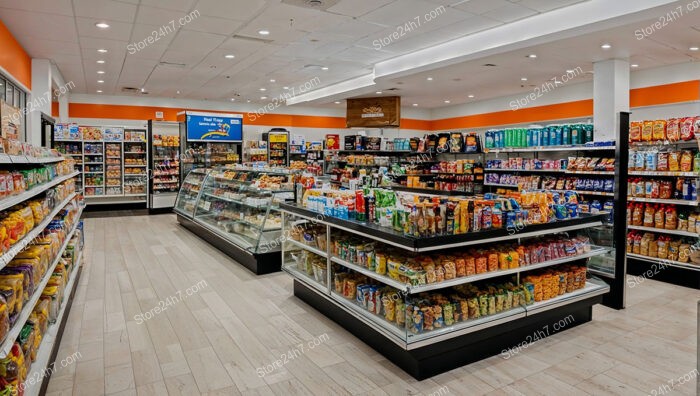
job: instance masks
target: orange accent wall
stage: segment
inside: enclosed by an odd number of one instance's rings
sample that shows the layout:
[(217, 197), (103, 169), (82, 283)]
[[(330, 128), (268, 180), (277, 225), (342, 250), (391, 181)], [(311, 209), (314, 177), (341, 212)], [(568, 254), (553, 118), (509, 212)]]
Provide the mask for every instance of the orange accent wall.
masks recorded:
[(593, 99), (543, 106), (524, 108), (516, 110), (510, 110), (480, 114), (437, 120), (432, 121), (431, 130), (438, 130), (473, 128), (534, 122), (545, 120), (586, 117), (593, 115)]
[(52, 102), (51, 111), (51, 116), (54, 117), (58, 117), (59, 115), (59, 103), (57, 102)]
[(7, 28), (4, 23), (0, 19), (0, 65), (17, 80), (23, 84), (29, 89), (31, 89), (31, 58)]
[(648, 87), (633, 89), (630, 92), (630, 108), (638, 107), (667, 104), (687, 102), (700, 100), (700, 80), (691, 81)]

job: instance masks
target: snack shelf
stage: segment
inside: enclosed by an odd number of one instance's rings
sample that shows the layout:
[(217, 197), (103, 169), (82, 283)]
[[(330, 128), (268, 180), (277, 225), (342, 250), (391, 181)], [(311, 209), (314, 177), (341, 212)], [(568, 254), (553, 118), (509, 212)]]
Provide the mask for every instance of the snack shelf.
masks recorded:
[(79, 223), (80, 216), (83, 208), (79, 208), (75, 223), (66, 238), (57, 255), (38, 285), (35, 285), (34, 293), (27, 302), (24, 303), (22, 310), (15, 322), (0, 345), (0, 356), (6, 357), (16, 340), (24, 325), (29, 318), (45, 287), (50, 279), (53, 272), (61, 258), (63, 253), (75, 232)]
[(383, 150), (326, 150), (324, 151), (333, 152), (347, 153), (362, 154), (420, 154), (420, 153), (408, 150), (389, 150), (391, 151)]
[(539, 313), (559, 307), (594, 296), (602, 295), (608, 293), (611, 287), (601, 280), (593, 279), (588, 279), (584, 288), (568, 293), (566, 293), (545, 301), (535, 302), (525, 308), (528, 314), (529, 315)]
[(84, 162), (84, 165), (103, 165), (103, 162)]
[[(386, 338), (399, 345), (405, 342), (402, 338), (406, 336), (405, 331), (397, 326), (386, 321), (382, 318), (369, 312), (351, 301), (333, 291), (330, 294), (330, 298), (357, 319), (360, 320), (373, 327), (385, 335), (389, 335), (392, 336)], [(327, 293), (326, 289), (323, 293)]]
[(325, 252), (317, 248), (307, 245), (304, 244), (300, 242), (290, 238), (287, 238), (286, 242), (299, 248), (305, 250), (309, 251), (317, 255), (322, 257), (327, 258), (328, 256), (327, 252)]
[(580, 190), (549, 190), (552, 191), (556, 191), (562, 193), (569, 191), (582, 195), (594, 195), (603, 196), (614, 197), (615, 194), (612, 192), (590, 191)]
[(597, 175), (614, 176), (615, 172), (613, 171), (601, 171), (589, 170), (591, 171), (585, 170), (566, 170), (565, 173), (568, 174), (580, 174), (593, 175)]
[(689, 140), (685, 140), (671, 141), (666, 140), (662, 141), (637, 142), (630, 142), (629, 145), (631, 148), (638, 147), (656, 147), (672, 145), (674, 146), (685, 145), (689, 145), (696, 146), (700, 143), (700, 139), (693, 139)]
[(64, 300), (58, 313), (55, 323), (49, 325), (47, 330), (42, 336), (42, 340), (36, 355), (36, 359), (32, 364), (26, 378), (40, 378), (39, 383), (26, 385), (24, 389), (24, 396), (38, 396), (41, 392), (42, 382), (45, 378), (42, 373), (48, 368), (52, 359), (52, 355), (56, 352), (55, 348), (60, 344), (62, 330), (61, 329), (64, 318), (70, 310), (70, 307), (81, 268), (83, 251), (81, 249), (75, 261), (74, 267), (70, 275), (65, 289)]
[(636, 202), (656, 203), (665, 204), (669, 204), (691, 206), (698, 206), (699, 201), (684, 200), (674, 199), (662, 199), (654, 198), (632, 197), (628, 197), (627, 201)]
[(421, 193), (437, 195), (460, 196), (465, 196), (470, 195), (463, 191), (446, 191), (427, 188), (423, 188), (402, 186), (388, 186), (391, 190), (396, 191), (414, 192)]
[(40, 194), (49, 189), (80, 174), (77, 170), (72, 173), (64, 176), (60, 176), (48, 182), (16, 195), (11, 196), (0, 200), (0, 211), (25, 201)]
[[(43, 164), (61, 162), (66, 158), (60, 157), (47, 157), (39, 158), (31, 156), (19, 155), (0, 154), (0, 163), (7, 164)], [(82, 154), (63, 154), (66, 155), (76, 155), (80, 156)]]
[(142, 165), (124, 165), (125, 168), (143, 168), (148, 166), (144, 164)]
[(692, 237), (698, 238), (700, 235), (698, 232), (694, 233), (686, 231), (678, 230), (670, 230), (661, 228), (629, 225), (628, 224), (627, 228), (632, 230), (636, 230), (659, 233), (676, 235)]
[(607, 253), (609, 249), (597, 247), (592, 247), (591, 251), (578, 255), (565, 257), (536, 264), (504, 270), (493, 271), (464, 277), (460, 277), (437, 283), (427, 284), (414, 286), (375, 272), (364, 267), (346, 261), (335, 256), (331, 257), (331, 261), (361, 273), (408, 294), (413, 294), (442, 289), (458, 285), (515, 274), (581, 260)]
[(490, 153), (518, 153), (535, 152), (580, 151), (592, 151), (615, 150), (615, 146), (598, 146), (576, 145), (570, 145), (566, 146), (535, 146), (531, 147), (509, 148), (485, 149), (485, 153), (489, 154)]
[(143, 152), (135, 152), (125, 151), (124, 154), (142, 155), (144, 155), (147, 153)]
[(120, 161), (122, 157), (120, 156), (108, 156), (105, 158), (110, 159), (120, 159)]
[(484, 186), (489, 186), (507, 188), (519, 188), (519, 186), (517, 185), (504, 184), (496, 183), (484, 183)]
[(635, 171), (631, 170), (627, 172), (631, 176), (658, 176), (681, 177), (700, 177), (700, 173), (696, 172), (683, 172), (677, 171), (679, 172), (665, 171)]
[(327, 216), (307, 209), (293, 203), (280, 203), (280, 209), (284, 212), (322, 224), (375, 240), (411, 251), (422, 252), (494, 242), (505, 241), (545, 234), (552, 234), (599, 226), (606, 222), (607, 214), (588, 215), (547, 223), (525, 225), (518, 233), (506, 228), (485, 230), (463, 234), (418, 238), (405, 235), (390, 228), (373, 224)]
[(529, 173), (564, 173), (567, 171), (564, 169), (513, 169), (487, 168), (483, 170), (486, 172), (508, 172)]
[(307, 285), (314, 288), (323, 293), (327, 292), (327, 286), (319, 283), (308, 275), (294, 268), (296, 264), (292, 263), (286, 263), (282, 265), (282, 270), (286, 272), (290, 275), (299, 280), (304, 282)]
[(660, 270), (664, 266), (668, 266), (696, 271), (700, 271), (700, 265), (697, 265), (689, 263), (685, 263), (677, 261), (646, 256), (639, 254), (631, 253), (627, 253), (627, 257), (649, 262), (653, 263), (660, 264)]
[(52, 210), (42, 221), (31, 230), (21, 239), (11, 246), (7, 252), (0, 256), (0, 269), (4, 268), (15, 256), (35, 239), (48, 225), (52, 221), (54, 216), (68, 204), (78, 193), (72, 193)]

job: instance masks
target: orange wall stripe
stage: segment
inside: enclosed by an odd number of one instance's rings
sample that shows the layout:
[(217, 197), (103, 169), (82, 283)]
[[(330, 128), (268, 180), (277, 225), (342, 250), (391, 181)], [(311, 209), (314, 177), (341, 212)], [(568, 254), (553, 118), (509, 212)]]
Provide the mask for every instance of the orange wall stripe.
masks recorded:
[(411, 119), (401, 119), (401, 129), (422, 130), (428, 131), (432, 130), (432, 121), (425, 120)]
[(579, 101), (550, 105), (480, 114), (432, 121), (431, 130), (441, 130), (485, 127), (533, 122), (548, 120), (584, 117), (593, 115), (593, 99)]
[(633, 89), (630, 92), (630, 108), (638, 107), (687, 102), (700, 100), (700, 81), (696, 80), (671, 84)]
[(54, 117), (58, 117), (59, 115), (59, 103), (57, 102), (52, 102), (51, 111), (51, 116)]
[(23, 84), (29, 89), (31, 89), (31, 58), (7, 28), (4, 23), (0, 19), (0, 65), (17, 80)]

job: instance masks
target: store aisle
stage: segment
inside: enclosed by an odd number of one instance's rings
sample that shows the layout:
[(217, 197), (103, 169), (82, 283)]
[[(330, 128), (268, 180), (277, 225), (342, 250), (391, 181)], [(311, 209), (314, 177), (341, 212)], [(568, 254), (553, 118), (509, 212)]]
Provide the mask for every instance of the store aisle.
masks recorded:
[[(594, 321), (535, 343), (508, 356), (496, 356), (419, 383), (344, 330), (291, 295), (292, 278), (283, 273), (257, 277), (178, 225), (173, 215), (86, 219), (85, 267), (63, 337), (47, 395), (239, 395), (311, 395), (369, 394), (374, 395), (502, 395), (565, 394), (569, 395), (648, 394), (674, 379), (672, 392), (694, 396), (696, 387), (696, 307), (700, 292), (648, 280), (629, 290), (628, 309), (620, 312), (596, 306)], [(76, 363), (61, 367), (60, 361), (71, 355), (79, 357)], [(679, 384), (678, 378), (692, 378), (689, 383)]]

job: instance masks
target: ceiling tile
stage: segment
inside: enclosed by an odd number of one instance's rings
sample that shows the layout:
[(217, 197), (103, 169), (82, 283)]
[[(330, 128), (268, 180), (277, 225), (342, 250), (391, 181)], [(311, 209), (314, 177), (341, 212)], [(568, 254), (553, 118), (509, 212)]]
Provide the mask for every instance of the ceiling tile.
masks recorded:
[(331, 12), (354, 17), (359, 17), (368, 13), (376, 10), (397, 0), (341, 0), (342, 1), (327, 10)]
[(199, 15), (201, 16), (195, 18), (189, 23), (182, 26), (182, 29), (218, 34), (229, 36), (231, 35), (242, 26), (244, 22), (228, 19)]
[(547, 12), (558, 8), (562, 8), (589, 0), (520, 0), (518, 4), (540, 12)]
[(161, 0), (141, 0), (141, 6), (148, 6), (166, 9), (179, 11), (183, 11), (183, 12), (192, 10), (193, 6), (196, 2), (196, 0), (169, 0), (165, 1)]
[(47, 58), (51, 59), (54, 55), (61, 54), (77, 56), (80, 56), (81, 52), (80, 47), (77, 42), (70, 42), (41, 39), (30, 37), (17, 37), (17, 39), (22, 45), (25, 50), (34, 58)]
[[(136, 20), (136, 23), (151, 25), (156, 25), (160, 27), (164, 27), (166, 26), (174, 31), (181, 28), (180, 22), (180, 18), (183, 18), (189, 13), (185, 12), (151, 7), (142, 5), (138, 9)], [(183, 22), (185, 22), (184, 18)]]
[(103, 20), (126, 22), (132, 22), (136, 13), (137, 7), (135, 4), (130, 4), (112, 0), (73, 0), (73, 5), (76, 16), (91, 18), (96, 22)]
[(247, 20), (257, 14), (266, 4), (265, 0), (199, 0), (194, 9), (200, 11), (202, 15), (237, 20)]
[(130, 37), (132, 27), (132, 23), (128, 23), (109, 20), (107, 21), (110, 25), (110, 28), (106, 29), (100, 29), (95, 26), (95, 19), (91, 18), (77, 17), (75, 22), (77, 25), (79, 34), (82, 42), (83, 37), (99, 38), (109, 40), (128, 41)]
[(482, 14), (506, 6), (511, 3), (505, 0), (471, 0), (463, 2), (455, 7), (460, 10), (466, 11), (473, 14)]
[(16, 0), (0, 0), (0, 8), (4, 8), (36, 12), (73, 16), (73, 9), (71, 4), (71, 0), (55, 0), (51, 1), (39, 0), (24, 0), (20, 1)]
[(119, 80), (119, 90), (123, 86), (132, 86), (138, 88), (142, 87), (148, 77), (156, 65), (156, 61), (133, 58), (127, 58), (122, 69)]
[(49, 37), (54, 41), (77, 42), (78, 36), (72, 17), (66, 16), (15, 10), (6, 9), (2, 9), (0, 14), (3, 22), (12, 33), (17, 37), (25, 37), (35, 39), (43, 39)]
[(518, 4), (510, 4), (496, 9), (482, 14), (483, 16), (499, 21), (506, 23), (511, 22), (525, 18), (529, 16), (536, 15), (538, 12), (526, 7), (522, 6)]
[(204, 55), (220, 45), (226, 38), (226, 36), (207, 33), (184, 30), (180, 30), (172, 42), (169, 48), (173, 50), (184, 51), (189, 51), (193, 53), (199, 53)]
[(199, 53), (195, 53), (188, 51), (180, 51), (168, 49), (162, 56), (161, 61), (178, 64), (185, 64), (186, 68), (190, 69), (194, 67), (201, 62), (205, 54)]
[(160, 26), (156, 26), (136, 24), (133, 29), (130, 42), (126, 45), (127, 55), (145, 59), (160, 59), (176, 35), (175, 31), (169, 34), (161, 34)]

